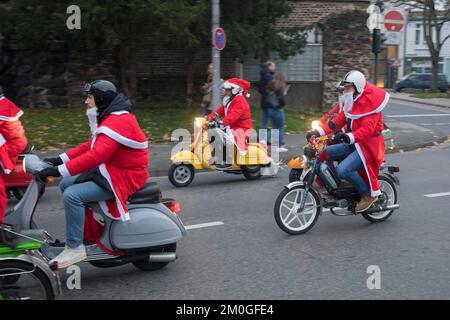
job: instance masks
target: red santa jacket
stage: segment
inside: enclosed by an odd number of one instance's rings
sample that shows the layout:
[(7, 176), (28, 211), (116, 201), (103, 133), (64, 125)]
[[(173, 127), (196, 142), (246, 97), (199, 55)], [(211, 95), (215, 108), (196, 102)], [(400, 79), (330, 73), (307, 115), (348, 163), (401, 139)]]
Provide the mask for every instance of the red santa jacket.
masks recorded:
[(252, 123), (250, 107), (246, 99), (242, 94), (237, 94), (227, 106), (222, 105), (214, 112), (207, 116), (210, 120), (214, 118), (214, 114), (221, 118), (225, 126), (229, 126), (233, 132), (237, 146), (240, 151), (246, 150), (246, 138), (251, 136)]
[(75, 148), (68, 151), (60, 156), (64, 163), (57, 168), (63, 177), (72, 176), (85, 172), (98, 167), (101, 174), (108, 182), (114, 194), (114, 199), (99, 202), (104, 212), (111, 218), (126, 221), (130, 219), (126, 204), (129, 197), (143, 187), (148, 177), (148, 142), (134, 115), (126, 111), (110, 113), (101, 123), (89, 141)]
[(0, 96), (0, 159), (2, 168), (7, 175), (14, 169), (18, 156), (26, 147), (28, 142), (25, 133), (24, 129), (19, 118), (23, 115), (23, 111), (12, 102), (4, 96)]
[[(347, 113), (342, 110), (333, 121), (337, 125), (336, 131), (344, 127), (349, 136), (352, 144), (355, 144), (356, 149), (364, 165), (364, 169), (360, 173), (366, 180), (370, 186), (371, 190), (371, 195), (374, 197), (381, 194), (378, 183), (378, 177), (380, 166), (384, 159), (385, 149), (384, 139), (382, 133), (383, 128), (382, 111), (385, 107), (389, 99), (389, 94), (383, 90), (368, 82), (363, 91), (355, 100), (351, 111)], [(325, 123), (319, 130), (320, 134), (323, 135), (333, 132)], [(347, 123), (349, 119), (351, 123), (351, 131), (347, 130)]]

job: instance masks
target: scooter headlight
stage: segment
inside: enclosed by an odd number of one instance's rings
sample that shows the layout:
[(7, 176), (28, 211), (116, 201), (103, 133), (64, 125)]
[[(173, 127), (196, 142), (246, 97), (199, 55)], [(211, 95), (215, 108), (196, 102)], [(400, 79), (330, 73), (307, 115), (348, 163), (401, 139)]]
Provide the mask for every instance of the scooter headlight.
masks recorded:
[(313, 130), (318, 130), (320, 126), (320, 121), (316, 120), (314, 120), (311, 125)]
[(202, 126), (202, 120), (198, 118), (196, 118), (195, 121), (195, 126), (199, 128)]

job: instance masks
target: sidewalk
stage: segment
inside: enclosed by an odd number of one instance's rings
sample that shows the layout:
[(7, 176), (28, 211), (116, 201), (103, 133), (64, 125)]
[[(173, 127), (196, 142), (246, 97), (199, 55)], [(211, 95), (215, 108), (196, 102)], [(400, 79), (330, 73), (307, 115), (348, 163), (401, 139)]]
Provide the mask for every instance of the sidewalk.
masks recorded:
[[(150, 166), (149, 171), (151, 177), (167, 175), (169, 169), (172, 163), (170, 160), (171, 150), (176, 143), (156, 143), (149, 146), (149, 156)], [(411, 135), (403, 135), (393, 132), (396, 149), (387, 152), (390, 153), (401, 152), (434, 145), (445, 141), (449, 138), (446, 136), (435, 138), (429, 138), (411, 139)], [(306, 143), (304, 132), (299, 134), (290, 134), (285, 136), (285, 142), (289, 152), (281, 153), (279, 155), (280, 161), (287, 162), (291, 157), (303, 154), (303, 148)], [(57, 151), (45, 152), (36, 151), (36, 154), (43, 158), (56, 156), (66, 151), (67, 150), (61, 150)]]
[(403, 101), (416, 103), (424, 105), (427, 105), (441, 107), (450, 108), (450, 99), (442, 98), (436, 98), (426, 99), (410, 97), (409, 94), (405, 93), (390, 92), (390, 98), (394, 100), (398, 100)]

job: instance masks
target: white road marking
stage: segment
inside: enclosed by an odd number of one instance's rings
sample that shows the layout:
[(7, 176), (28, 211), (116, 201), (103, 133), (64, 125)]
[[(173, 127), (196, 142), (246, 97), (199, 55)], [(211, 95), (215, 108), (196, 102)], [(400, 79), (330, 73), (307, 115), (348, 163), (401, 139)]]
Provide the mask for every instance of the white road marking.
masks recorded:
[(429, 123), (422, 123), (419, 125), (426, 126), (445, 126), (450, 125), (450, 123), (433, 123), (435, 124)]
[(426, 197), (432, 198), (437, 197), (450, 196), (450, 192), (445, 192), (441, 193), (429, 194), (423, 195)]
[(385, 115), (385, 117), (392, 118), (406, 118), (423, 117), (437, 117), (446, 116), (450, 116), (450, 114), (412, 114), (408, 115)]
[(215, 221), (217, 222), (201, 223), (203, 224), (188, 225), (184, 227), (188, 230), (203, 228), (211, 227), (215, 226), (224, 225), (224, 223), (220, 221)]

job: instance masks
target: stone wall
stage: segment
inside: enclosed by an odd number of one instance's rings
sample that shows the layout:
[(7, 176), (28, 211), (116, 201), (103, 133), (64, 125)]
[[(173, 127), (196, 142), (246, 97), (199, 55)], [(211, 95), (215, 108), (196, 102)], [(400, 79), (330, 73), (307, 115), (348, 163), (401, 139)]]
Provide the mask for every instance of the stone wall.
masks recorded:
[(336, 95), (335, 84), (342, 79), (347, 72), (354, 69), (359, 70), (369, 78), (369, 73), (370, 59), (372, 55), (371, 51), (370, 36), (369, 32), (365, 25), (367, 16), (365, 12), (354, 10), (356, 11), (348, 11), (337, 14), (330, 15), (328, 19), (321, 24), (323, 31), (323, 55), (324, 65), (323, 76), (324, 80), (323, 93), (323, 106), (328, 107), (336, 102)]

